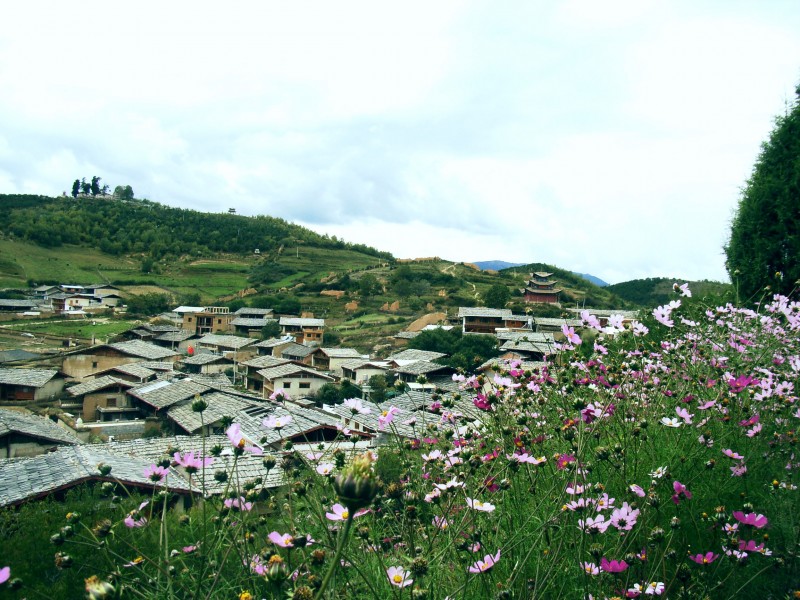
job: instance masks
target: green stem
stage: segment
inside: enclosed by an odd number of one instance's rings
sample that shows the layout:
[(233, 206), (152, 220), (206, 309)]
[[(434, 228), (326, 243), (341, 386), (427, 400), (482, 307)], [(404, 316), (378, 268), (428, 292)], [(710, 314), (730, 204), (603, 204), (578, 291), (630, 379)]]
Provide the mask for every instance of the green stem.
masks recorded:
[(351, 510), (348, 506), (348, 516), (338, 542), (335, 556), (315, 597), (315, 600), (319, 600), (322, 598), (326, 588), (330, 581), (334, 572), (339, 564), (340, 559), (348, 538), (355, 511)]

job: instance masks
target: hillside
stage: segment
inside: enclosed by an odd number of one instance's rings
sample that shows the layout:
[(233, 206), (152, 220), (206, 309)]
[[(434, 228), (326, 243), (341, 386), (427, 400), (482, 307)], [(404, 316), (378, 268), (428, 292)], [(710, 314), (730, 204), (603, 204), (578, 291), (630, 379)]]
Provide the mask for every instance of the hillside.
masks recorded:
[[(685, 281), (661, 277), (663, 278), (652, 278), (640, 279), (609, 285), (606, 289), (631, 303), (645, 307), (654, 307), (665, 304), (676, 297), (673, 288), (674, 283), (685, 283)], [(693, 295), (700, 297), (707, 295), (722, 295), (732, 293), (734, 288), (730, 284), (705, 280), (688, 282)]]

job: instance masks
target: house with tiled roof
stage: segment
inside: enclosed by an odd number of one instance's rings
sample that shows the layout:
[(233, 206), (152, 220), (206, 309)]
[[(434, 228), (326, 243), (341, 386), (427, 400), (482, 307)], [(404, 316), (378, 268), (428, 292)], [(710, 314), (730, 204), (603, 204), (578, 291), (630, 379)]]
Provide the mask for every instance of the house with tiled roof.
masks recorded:
[(285, 336), (281, 338), (272, 338), (255, 343), (252, 347), (256, 349), (259, 355), (268, 355), (280, 357), (282, 348), (295, 343), (293, 338), (290, 336)]
[(505, 318), (512, 316), (513, 312), (509, 309), (499, 309), (484, 307), (459, 307), (458, 318), (461, 322), (462, 326), (462, 333), (467, 334), (467, 333), (488, 334), (494, 335), (498, 329), (506, 328)]
[(234, 317), (227, 307), (210, 306), (208, 307), (193, 307), (181, 306), (172, 311), (182, 316), (182, 322), (181, 327), (185, 330), (189, 331), (201, 336), (206, 334), (230, 332), (232, 330), (231, 323)]
[(372, 376), (379, 375), (385, 375), (389, 367), (388, 361), (375, 361), (367, 359), (359, 358), (345, 361), (341, 363), (342, 379), (346, 379), (358, 385), (366, 384)]
[(315, 349), (314, 347), (293, 342), (280, 348), (280, 357), (289, 360), (311, 366), (312, 356)]
[[(153, 464), (153, 460), (111, 451), (107, 445), (84, 444), (58, 447), (55, 451), (33, 457), (8, 459), (3, 464), (3, 475), (0, 479), (0, 506), (15, 506), (25, 502), (50, 496), (59, 498), (69, 489), (90, 481), (121, 483), (129, 490), (138, 490), (149, 494), (163, 486), (154, 482), (144, 475), (145, 470)], [(187, 497), (191, 491), (200, 492), (198, 488), (191, 488), (187, 478), (171, 467), (168, 476), (169, 492)], [(111, 470), (107, 474), (99, 470), (100, 465)], [(146, 440), (147, 444), (152, 444), (152, 440)]]
[(324, 319), (302, 317), (290, 317), (284, 316), (279, 319), (282, 335), (291, 335), (297, 344), (320, 346), (323, 342), (323, 338), (325, 323)]
[(222, 373), (229, 369), (233, 368), (234, 362), (232, 358), (223, 355), (210, 353), (199, 353), (191, 356), (184, 357), (178, 364), (184, 372), (195, 374), (205, 374)]
[(138, 384), (108, 375), (91, 379), (65, 389), (66, 391), (75, 401), (80, 403), (82, 408), (81, 417), (84, 422), (130, 420), (138, 419), (141, 415), (138, 408), (134, 406), (126, 392)]
[(65, 382), (58, 370), (50, 369), (4, 368), (0, 368), (0, 400), (23, 401), (33, 401), (54, 399), (62, 392)]
[(365, 358), (358, 350), (351, 348), (325, 348), (319, 347), (314, 350), (311, 355), (311, 366), (319, 370), (328, 371), (338, 376), (342, 375), (341, 364), (351, 359)]
[(49, 418), (36, 415), (29, 413), (6, 409), (0, 409), (0, 459), (6, 459), (25, 456), (32, 456), (51, 451), (59, 446), (81, 444), (82, 442), (71, 432), (61, 427)]
[(325, 384), (336, 382), (335, 378), (308, 367), (292, 363), (288, 363), (263, 369), (257, 372), (262, 378), (262, 395), (265, 399), (278, 390), (282, 390), (293, 398), (301, 398), (313, 395)]
[(181, 358), (180, 353), (149, 343), (137, 340), (129, 341), (98, 345), (94, 347), (65, 355), (62, 366), (63, 372), (70, 377), (80, 379), (123, 364), (146, 361), (165, 361), (173, 363)]

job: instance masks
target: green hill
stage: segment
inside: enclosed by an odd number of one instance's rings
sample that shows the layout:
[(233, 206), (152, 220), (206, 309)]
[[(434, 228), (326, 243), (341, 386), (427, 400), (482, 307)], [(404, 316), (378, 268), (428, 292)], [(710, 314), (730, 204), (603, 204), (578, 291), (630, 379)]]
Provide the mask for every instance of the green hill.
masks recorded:
[[(611, 285), (605, 288), (629, 302), (644, 307), (654, 307), (665, 304), (677, 297), (673, 288), (674, 283), (686, 284), (685, 280), (663, 278), (654, 278), (638, 279)], [(702, 297), (708, 295), (723, 295), (734, 292), (731, 284), (704, 280), (687, 282), (694, 296)]]

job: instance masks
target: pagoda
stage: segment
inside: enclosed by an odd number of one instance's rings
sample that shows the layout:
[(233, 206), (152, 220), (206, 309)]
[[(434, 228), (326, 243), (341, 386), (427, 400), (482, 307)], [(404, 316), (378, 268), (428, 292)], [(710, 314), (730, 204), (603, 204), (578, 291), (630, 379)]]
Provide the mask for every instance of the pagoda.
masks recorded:
[(530, 278), (523, 291), (526, 303), (540, 303), (557, 304), (559, 299), (559, 294), (562, 290), (554, 286), (558, 283), (550, 278), (554, 273), (542, 272), (535, 272), (530, 274)]

